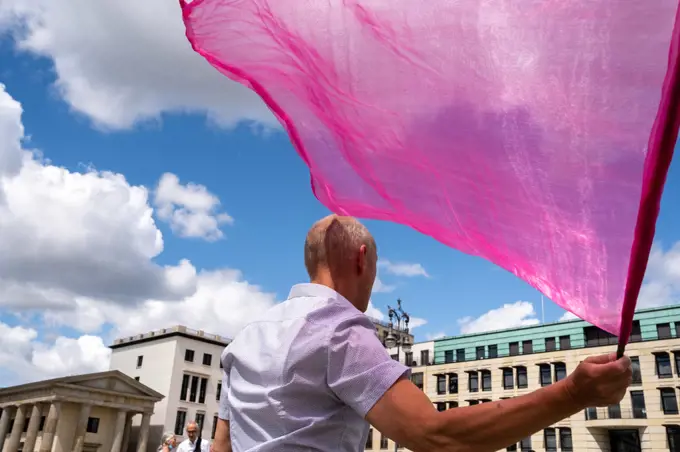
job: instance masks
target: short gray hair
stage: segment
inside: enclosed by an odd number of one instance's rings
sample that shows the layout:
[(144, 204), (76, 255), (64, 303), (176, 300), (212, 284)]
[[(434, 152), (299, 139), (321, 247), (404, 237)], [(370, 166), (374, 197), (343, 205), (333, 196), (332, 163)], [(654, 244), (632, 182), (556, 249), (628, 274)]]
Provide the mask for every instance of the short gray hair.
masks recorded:
[(157, 451), (161, 451), (163, 450), (163, 446), (165, 445), (175, 436), (174, 432), (167, 431), (162, 435), (161, 439), (161, 443), (158, 448)]

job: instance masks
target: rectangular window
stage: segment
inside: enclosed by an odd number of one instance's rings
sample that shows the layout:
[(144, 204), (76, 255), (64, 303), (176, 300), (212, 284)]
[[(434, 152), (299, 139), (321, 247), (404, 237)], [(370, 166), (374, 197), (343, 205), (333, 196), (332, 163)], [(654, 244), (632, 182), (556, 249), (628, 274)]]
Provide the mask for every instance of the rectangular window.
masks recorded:
[(520, 450), (523, 451), (527, 451), (527, 452), (532, 450), (531, 440), (531, 436), (525, 438), (520, 441)]
[(642, 338), (640, 326), (640, 322), (637, 320), (633, 322), (629, 342), (638, 342), (642, 341)]
[[(545, 338), (545, 351), (555, 351), (556, 349), (556, 342), (554, 337), (550, 337), (552, 338)], [(554, 429), (553, 431), (553, 436), (554, 434)]]
[(453, 354), (453, 350), (446, 350), (444, 356), (445, 354), (445, 363), (453, 363), (454, 361)]
[(519, 389), (523, 389), (528, 387), (527, 369), (523, 366), (520, 366), (516, 368), (517, 376), (517, 386)]
[(569, 452), (573, 451), (572, 437), (572, 433), (570, 428), (559, 428), (560, 440), (560, 447), (563, 452)]
[(437, 394), (445, 394), (446, 392), (446, 376), (444, 375), (438, 375), (436, 376), (437, 380)]
[(611, 405), (607, 407), (608, 413), (608, 418), (611, 419), (620, 419), (621, 417), (621, 413), (620, 404), (614, 404), (616, 405)]
[(539, 365), (540, 375), (540, 385), (543, 386), (547, 386), (553, 383), (552, 382), (551, 368), (549, 364), (541, 364)]
[(675, 326), (676, 336), (674, 337), (680, 337), (680, 322), (675, 322)]
[(564, 336), (560, 336), (559, 340), (560, 342), (560, 350), (567, 350), (571, 349), (571, 342), (569, 334)]
[(458, 375), (454, 373), (450, 374), (449, 375), (449, 387), (448, 389), (450, 394), (457, 394), (458, 392)]
[(414, 362), (413, 357), (413, 353), (411, 352), (405, 352), (405, 362), (404, 364), (408, 366), (415, 366), (418, 364)]
[(203, 365), (210, 366), (211, 366), (212, 360), (212, 355), (207, 353), (204, 353), (203, 356), (203, 362), (202, 360)]
[(180, 400), (185, 401), (187, 400), (187, 393), (189, 385), (190, 377), (189, 375), (185, 374), (184, 373), (182, 381), (180, 396)]
[(388, 447), (388, 441), (387, 437), (383, 434), (381, 432), (380, 443), (380, 449), (387, 449)]
[[(640, 365), (639, 357), (635, 356), (630, 357), (631, 361), (632, 375), (632, 385), (638, 385), (642, 384), (641, 368)], [(676, 358), (676, 364), (677, 362), (677, 356)]]
[(447, 406), (446, 402), (437, 402), (436, 405), (437, 411), (441, 412), (446, 411), (447, 407)]
[(413, 373), (411, 376), (411, 380), (414, 384), (416, 386), (421, 390), (423, 390), (424, 386), (423, 381), (423, 375), (422, 371), (417, 373)]
[(205, 414), (203, 413), (196, 413), (196, 415), (195, 419), (198, 429), (198, 436), (202, 436), (201, 434), (203, 429), (204, 423)]
[(636, 419), (646, 419), (646, 405), (643, 391), (630, 391), (632, 409), (633, 411), (633, 417)]
[(509, 355), (511, 356), (515, 356), (519, 355), (519, 343), (517, 342), (511, 342), (509, 345)]
[(498, 356), (498, 350), (497, 345), (493, 344), (495, 345), (489, 345), (488, 348), (488, 357), (491, 358), (497, 358)]
[(514, 387), (514, 382), (513, 373), (512, 369), (508, 368), (504, 368), (503, 371), (503, 386), (506, 390), (515, 388)]
[(470, 372), (469, 375), (469, 392), (478, 392), (479, 388), (478, 387), (478, 376), (477, 372)]
[(655, 353), (656, 371), (659, 378), (672, 378), (672, 371), (669, 354), (665, 352)]
[(671, 328), (669, 323), (662, 323), (656, 325), (657, 331), (657, 335), (658, 339), (668, 339), (672, 337), (671, 332)]
[(479, 403), (479, 401), (477, 400), (469, 400), (468, 402), (470, 407), (471, 406), (478, 405)]
[(544, 430), (544, 446), (547, 452), (557, 452), (557, 441), (556, 432), (554, 428), (549, 428)]
[(506, 448), (506, 451), (517, 451), (517, 446), (518, 445), (514, 444), (509, 446)]
[(87, 423), (86, 432), (89, 433), (94, 433), (94, 434), (98, 433), (98, 430), (100, 419), (95, 417), (89, 417)]
[(197, 376), (192, 376), (191, 379), (190, 393), (189, 397), (189, 401), (194, 402), (196, 402), (197, 395), (199, 383), (199, 377)]
[(422, 350), (420, 353), (421, 365), (429, 365), (429, 350)]
[(555, 374), (555, 382), (560, 381), (566, 378), (567, 373), (566, 370), (566, 365), (563, 363), (559, 363), (559, 362), (554, 364)]
[(369, 430), (367, 439), (365, 449), (372, 449), (373, 447), (373, 432), (374, 432), (373, 428), (370, 428)]
[(141, 368), (143, 364), (143, 356), (141, 355), (137, 357), (137, 368)]
[(216, 401), (219, 401), (221, 396), (222, 384), (222, 382), (218, 382), (217, 386), (216, 395)]
[(669, 452), (680, 452), (680, 427), (674, 425), (666, 426), (666, 430)]
[(458, 402), (454, 401), (450, 401), (449, 403), (448, 401), (448, 408), (450, 409), (457, 408), (458, 406)]
[(585, 416), (586, 420), (594, 420), (598, 419), (598, 415), (597, 410), (595, 407), (589, 407), (585, 409)]
[(476, 349), (476, 359), (478, 360), (485, 359), (485, 347), (483, 346), (477, 346)]
[(488, 370), (483, 370), (479, 373), (481, 373), (482, 379), (482, 391), (491, 391), (492, 389), (492, 376), (490, 371)]
[(465, 349), (457, 349), (456, 352), (456, 361), (459, 362), (464, 362), (466, 359)]
[(218, 416), (213, 416), (213, 421), (211, 433), (211, 439), (214, 439), (215, 437), (216, 429), (218, 420)]
[(183, 435), (184, 431), (184, 427), (186, 422), (186, 411), (182, 410), (178, 410), (176, 414), (176, 419), (175, 423), (174, 430), (175, 435)]
[(194, 360), (194, 350), (186, 349), (185, 352), (185, 358), (184, 358), (186, 362), (193, 362)]
[(674, 388), (660, 388), (661, 399), (661, 403), (664, 414), (671, 415), (678, 414), (678, 407), (676, 395)]
[(522, 353), (525, 354), (529, 354), (533, 353), (533, 344), (532, 340), (527, 340), (522, 342)]

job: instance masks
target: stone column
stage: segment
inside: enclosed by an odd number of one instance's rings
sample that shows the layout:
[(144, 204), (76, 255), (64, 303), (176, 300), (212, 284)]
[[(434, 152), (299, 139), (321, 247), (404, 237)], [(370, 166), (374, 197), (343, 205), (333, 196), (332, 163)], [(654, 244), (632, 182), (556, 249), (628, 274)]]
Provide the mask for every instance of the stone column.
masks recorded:
[(52, 450), (55, 434), (57, 430), (59, 422), (59, 417), (61, 413), (61, 402), (53, 402), (50, 406), (43, 433), (39, 452), (51, 452)]
[(1, 417), (0, 418), (0, 451), (2, 451), (6, 438), (7, 434), (9, 430), (9, 425), (11, 418), (11, 414), (14, 408), (11, 406), (7, 406), (3, 408)]
[(83, 404), (81, 407), (78, 422), (76, 426), (74, 438), (73, 452), (82, 452), (84, 446), (87, 427), (88, 421), (90, 414), (92, 406), (89, 404)]
[(122, 447), (125, 425), (127, 412), (124, 410), (120, 410), (117, 414), (115, 426), (114, 431), (114, 439), (112, 445), (111, 452), (122, 452)]
[(14, 452), (18, 450), (23, 429), (25, 421), (25, 415), (27, 407), (26, 405), (19, 405), (17, 408), (15, 417), (10, 436), (7, 448), (8, 451)]
[(130, 437), (132, 420), (135, 414), (132, 412), (127, 413), (125, 425), (124, 430), (122, 445), (122, 452), (127, 452), (129, 447), (129, 443)]
[(137, 452), (147, 452), (147, 448), (149, 432), (151, 413), (146, 412), (142, 414), (142, 419), (140, 427), (138, 445)]
[(37, 403), (33, 405), (30, 418), (26, 435), (23, 447), (23, 452), (34, 452), (35, 445), (38, 433), (39, 426), (41, 417), (41, 406)]

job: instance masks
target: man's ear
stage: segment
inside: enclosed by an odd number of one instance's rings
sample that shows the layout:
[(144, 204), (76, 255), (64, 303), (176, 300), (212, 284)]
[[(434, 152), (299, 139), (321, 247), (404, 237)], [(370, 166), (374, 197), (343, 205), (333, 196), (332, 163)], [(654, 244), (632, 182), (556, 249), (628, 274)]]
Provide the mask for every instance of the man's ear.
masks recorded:
[(367, 253), (367, 249), (366, 245), (361, 245), (359, 249), (357, 260), (357, 272), (360, 276), (366, 272), (368, 262), (367, 261), (368, 256)]

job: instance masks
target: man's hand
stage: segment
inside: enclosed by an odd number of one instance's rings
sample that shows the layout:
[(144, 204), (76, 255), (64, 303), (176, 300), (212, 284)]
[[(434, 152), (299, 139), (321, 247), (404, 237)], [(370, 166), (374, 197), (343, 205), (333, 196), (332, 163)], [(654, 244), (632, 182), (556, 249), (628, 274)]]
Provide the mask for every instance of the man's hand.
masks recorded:
[(625, 395), (632, 381), (632, 371), (630, 359), (625, 356), (617, 361), (615, 352), (612, 354), (595, 356), (586, 358), (566, 379), (566, 387), (571, 397), (578, 406), (587, 407), (598, 407), (607, 406), (619, 403)]

